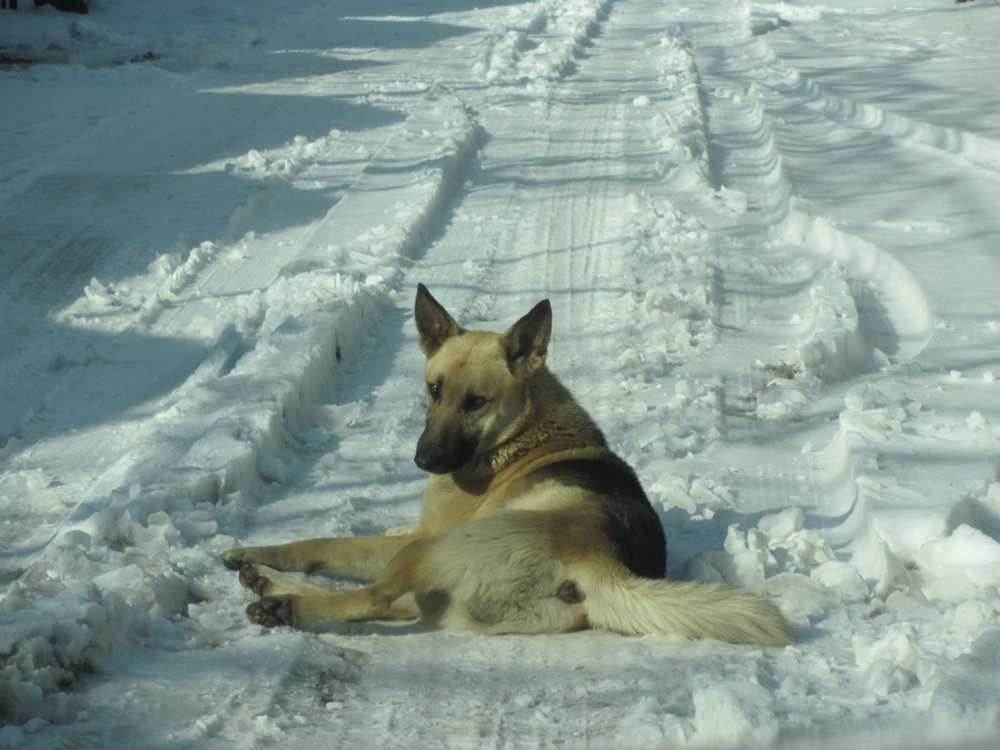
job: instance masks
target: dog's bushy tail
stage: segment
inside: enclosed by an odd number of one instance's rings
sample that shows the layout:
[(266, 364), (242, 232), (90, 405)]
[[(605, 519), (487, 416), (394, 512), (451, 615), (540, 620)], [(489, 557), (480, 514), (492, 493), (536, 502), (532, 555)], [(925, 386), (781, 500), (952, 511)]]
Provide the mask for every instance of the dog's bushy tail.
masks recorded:
[(595, 577), (581, 583), (586, 597), (585, 606), (590, 625), (624, 634), (656, 634), (683, 640), (710, 638), (737, 644), (751, 644), (763, 646), (783, 646), (796, 641), (796, 634), (775, 606), (763, 598), (725, 583), (689, 581), (684, 582), (642, 578), (629, 574)]

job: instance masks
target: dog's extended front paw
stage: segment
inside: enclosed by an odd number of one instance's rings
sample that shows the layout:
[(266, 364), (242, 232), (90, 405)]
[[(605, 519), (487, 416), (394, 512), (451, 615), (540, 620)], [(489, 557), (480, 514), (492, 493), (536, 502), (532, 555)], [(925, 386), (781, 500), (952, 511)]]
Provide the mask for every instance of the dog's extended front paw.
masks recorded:
[(246, 607), (246, 614), (250, 622), (270, 628), (281, 625), (292, 626), (294, 622), (294, 601), (288, 598), (272, 597), (266, 597)]
[(226, 567), (231, 570), (240, 570), (245, 558), (246, 554), (249, 550), (245, 548), (235, 548), (225, 552), (220, 555), (221, 560)]
[(242, 586), (251, 590), (257, 595), (262, 597), (266, 595), (269, 579), (258, 570), (257, 566), (248, 563), (244, 563), (239, 566), (239, 581)]

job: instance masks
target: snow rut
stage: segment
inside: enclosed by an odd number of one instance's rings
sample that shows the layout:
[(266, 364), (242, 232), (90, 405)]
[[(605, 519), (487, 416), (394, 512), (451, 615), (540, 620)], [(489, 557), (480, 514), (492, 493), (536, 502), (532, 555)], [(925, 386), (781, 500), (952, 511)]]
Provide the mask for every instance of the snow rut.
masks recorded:
[(855, 101), (830, 92), (779, 58), (760, 37), (742, 47), (738, 54), (750, 78), (780, 95), (794, 100), (826, 117), (851, 127), (868, 131), (920, 147), (927, 147), (956, 156), (996, 173), (1000, 173), (1000, 143), (974, 133), (910, 118), (867, 103)]

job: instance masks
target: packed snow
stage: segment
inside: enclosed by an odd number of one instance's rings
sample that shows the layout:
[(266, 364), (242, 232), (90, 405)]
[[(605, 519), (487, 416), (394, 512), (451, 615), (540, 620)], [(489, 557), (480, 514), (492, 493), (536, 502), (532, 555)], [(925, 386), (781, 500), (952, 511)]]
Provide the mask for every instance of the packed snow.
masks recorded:
[[(1000, 8), (985, 0), (754, 2), (743, 0), (374, 0), (247, 2), (92, 0), (88, 16), (28, 4), (0, 13), (0, 747), (633, 747), (994, 747), (1000, 731), (1000, 189)], [(411, 460), (423, 420), (421, 361), (410, 309), (420, 281), (466, 326), (501, 330), (547, 296), (555, 321), (549, 364), (602, 426), (611, 444), (637, 471), (667, 531), (670, 577), (728, 581), (772, 598), (801, 638), (782, 650), (623, 636), (595, 630), (553, 637), (480, 636), (379, 622), (333, 625), (320, 634), (256, 627), (242, 613), (251, 598), (217, 556), (228, 548), (321, 536), (371, 535), (418, 520), (424, 477)]]

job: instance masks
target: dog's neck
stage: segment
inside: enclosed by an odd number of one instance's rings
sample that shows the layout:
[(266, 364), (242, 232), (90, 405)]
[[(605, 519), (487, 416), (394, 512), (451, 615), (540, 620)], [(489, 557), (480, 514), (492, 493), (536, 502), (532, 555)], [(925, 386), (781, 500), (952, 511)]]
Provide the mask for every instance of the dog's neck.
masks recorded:
[(533, 377), (529, 384), (525, 408), (509, 437), (486, 453), (477, 463), (477, 469), (495, 476), (532, 454), (539, 452), (548, 452), (554, 449), (567, 449), (584, 445), (606, 445), (603, 434), (587, 413), (575, 400), (570, 392), (544, 365)]

